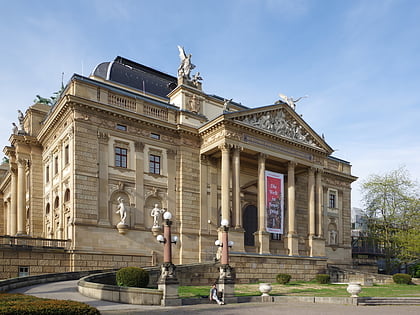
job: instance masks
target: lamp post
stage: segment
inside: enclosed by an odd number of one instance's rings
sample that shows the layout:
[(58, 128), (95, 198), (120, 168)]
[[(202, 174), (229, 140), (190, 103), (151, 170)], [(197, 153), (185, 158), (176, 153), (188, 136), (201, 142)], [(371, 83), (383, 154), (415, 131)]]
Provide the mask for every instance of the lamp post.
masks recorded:
[(229, 264), (229, 250), (234, 244), (233, 242), (228, 240), (229, 223), (227, 219), (222, 219), (221, 224), (220, 230), (222, 233), (221, 240), (216, 240), (214, 245), (221, 247), (222, 251), (221, 260), (220, 259), (221, 264), (219, 268), (219, 277), (217, 281), (218, 283), (218, 290), (223, 293), (223, 298), (226, 303), (226, 299), (233, 298), (234, 296), (234, 289), (235, 277), (233, 273), (233, 268)]
[(158, 281), (158, 288), (163, 291), (162, 306), (176, 305), (181, 305), (181, 300), (178, 299), (178, 287), (179, 283), (177, 279), (175, 271), (176, 267), (172, 262), (172, 244), (176, 244), (178, 240), (177, 236), (171, 236), (172, 215), (169, 211), (165, 211), (163, 215), (164, 223), (164, 232), (163, 236), (159, 234), (156, 238), (159, 242), (164, 244), (163, 263), (161, 266), (161, 273), (160, 277)]

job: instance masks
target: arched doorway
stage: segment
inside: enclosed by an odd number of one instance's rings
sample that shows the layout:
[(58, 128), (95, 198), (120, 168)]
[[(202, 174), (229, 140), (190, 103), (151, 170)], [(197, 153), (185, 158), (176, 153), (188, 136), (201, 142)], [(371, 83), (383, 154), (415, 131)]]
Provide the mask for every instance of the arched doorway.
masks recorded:
[(244, 245), (247, 246), (255, 246), (255, 243), (254, 234), (257, 230), (258, 224), (257, 207), (253, 205), (249, 205), (245, 208), (243, 216), (243, 226), (245, 231), (244, 238)]

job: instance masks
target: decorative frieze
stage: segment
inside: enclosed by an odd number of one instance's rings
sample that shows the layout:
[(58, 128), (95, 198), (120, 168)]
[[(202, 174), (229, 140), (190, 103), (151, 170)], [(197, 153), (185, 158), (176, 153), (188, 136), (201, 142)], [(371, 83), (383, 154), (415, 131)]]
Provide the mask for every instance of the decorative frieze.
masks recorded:
[(266, 131), (300, 142), (319, 148), (321, 148), (315, 141), (315, 139), (306, 131), (304, 127), (300, 125), (297, 121), (287, 114), (283, 109), (280, 109), (276, 111), (269, 111), (261, 113), (257, 113), (245, 116), (235, 118), (234, 120), (239, 121), (243, 123), (262, 130)]

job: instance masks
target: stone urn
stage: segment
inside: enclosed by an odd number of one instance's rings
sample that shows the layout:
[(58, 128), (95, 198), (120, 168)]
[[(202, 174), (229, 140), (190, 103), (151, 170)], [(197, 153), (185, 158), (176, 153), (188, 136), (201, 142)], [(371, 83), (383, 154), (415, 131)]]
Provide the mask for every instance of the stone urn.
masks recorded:
[(269, 296), (269, 292), (271, 292), (272, 288), (271, 284), (269, 283), (260, 283), (259, 286), (259, 290), (262, 294), (262, 296)]
[(358, 295), (362, 290), (360, 283), (356, 282), (352, 282), (350, 283), (349, 283), (347, 288), (347, 292), (351, 294), (351, 297), (358, 297)]

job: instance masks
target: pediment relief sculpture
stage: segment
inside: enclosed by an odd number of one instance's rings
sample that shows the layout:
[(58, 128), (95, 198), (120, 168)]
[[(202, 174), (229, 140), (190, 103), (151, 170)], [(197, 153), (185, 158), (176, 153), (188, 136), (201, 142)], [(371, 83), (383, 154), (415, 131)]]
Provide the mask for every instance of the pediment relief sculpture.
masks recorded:
[(300, 142), (316, 147), (320, 147), (315, 141), (315, 139), (306, 131), (304, 127), (291, 117), (287, 117), (285, 112), (282, 108), (277, 111), (270, 111), (239, 117), (234, 118), (234, 120), (239, 121), (243, 123), (251, 126), (257, 128)]

